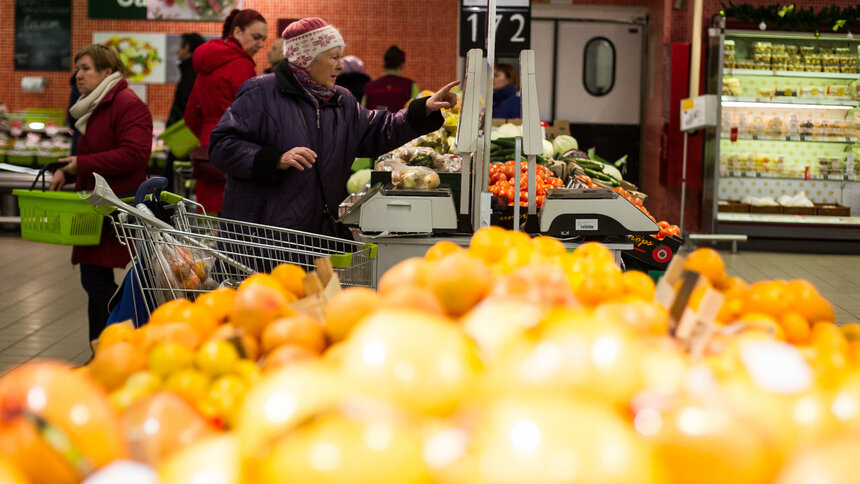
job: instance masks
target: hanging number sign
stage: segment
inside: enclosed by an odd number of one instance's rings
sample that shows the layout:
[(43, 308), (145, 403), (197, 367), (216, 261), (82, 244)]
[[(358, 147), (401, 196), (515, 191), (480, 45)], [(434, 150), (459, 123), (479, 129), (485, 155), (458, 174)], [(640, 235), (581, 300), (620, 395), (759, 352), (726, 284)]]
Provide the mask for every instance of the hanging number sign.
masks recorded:
[[(530, 24), (531, 4), (530, 0), (497, 0), (497, 4), (495, 24), (496, 40), (495, 52), (498, 57), (514, 57), (519, 55), (520, 51), (530, 48)], [(469, 49), (480, 48), (486, 53), (486, 34), (487, 0), (461, 0), (459, 50), (460, 56), (465, 56)]]

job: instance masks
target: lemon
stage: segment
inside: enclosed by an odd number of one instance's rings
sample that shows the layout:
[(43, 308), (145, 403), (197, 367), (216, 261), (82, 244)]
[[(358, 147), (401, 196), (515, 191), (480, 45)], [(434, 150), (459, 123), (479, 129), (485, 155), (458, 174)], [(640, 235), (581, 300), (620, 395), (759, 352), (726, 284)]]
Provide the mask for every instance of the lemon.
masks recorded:
[(160, 376), (165, 377), (170, 374), (188, 367), (193, 363), (194, 355), (193, 351), (188, 347), (182, 344), (171, 342), (162, 342), (157, 344), (150, 354), (148, 359), (150, 371)]
[(194, 358), (194, 362), (199, 369), (213, 376), (217, 376), (231, 371), (240, 358), (237, 350), (235, 346), (227, 341), (223, 340), (210, 340), (205, 343), (198, 349)]
[(173, 373), (167, 378), (164, 384), (164, 388), (168, 390), (173, 391), (184, 398), (191, 403), (195, 403), (202, 400), (206, 397), (210, 381), (209, 377), (204, 373), (198, 370), (189, 367)]

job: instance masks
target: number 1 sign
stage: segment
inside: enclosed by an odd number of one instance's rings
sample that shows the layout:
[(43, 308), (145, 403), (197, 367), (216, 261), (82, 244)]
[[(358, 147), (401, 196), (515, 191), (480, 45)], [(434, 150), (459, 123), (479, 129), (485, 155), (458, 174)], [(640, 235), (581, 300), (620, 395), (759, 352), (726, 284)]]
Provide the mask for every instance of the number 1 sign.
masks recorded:
[[(496, 42), (495, 50), (496, 56), (509, 57), (518, 55), (520, 51), (530, 48), (530, 20), (531, 6), (529, 0), (497, 0), (497, 5), (495, 22)], [(480, 48), (486, 53), (486, 28), (487, 6), (486, 0), (461, 0), (460, 21), (460, 33), (459, 52), (461, 56), (465, 56), (469, 49)]]

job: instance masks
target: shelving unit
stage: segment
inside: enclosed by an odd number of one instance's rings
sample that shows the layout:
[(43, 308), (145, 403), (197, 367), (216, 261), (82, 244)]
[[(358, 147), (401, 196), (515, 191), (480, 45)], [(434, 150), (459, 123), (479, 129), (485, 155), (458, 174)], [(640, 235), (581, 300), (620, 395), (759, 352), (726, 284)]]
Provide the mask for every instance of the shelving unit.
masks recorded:
[[(860, 41), (842, 36), (777, 32), (739, 31), (712, 29), (708, 49), (707, 92), (720, 94), (718, 127), (705, 133), (704, 199), (703, 222), (715, 232), (742, 234), (758, 237), (792, 239), (818, 237), (836, 240), (860, 240), (860, 177), (849, 162), (852, 158), (860, 168), (860, 149), (860, 124), (846, 119), (846, 114), (860, 105), (850, 83), (860, 80), (860, 73), (773, 69), (743, 69), (726, 66), (726, 60), (748, 63), (761, 52), (762, 42), (770, 42), (776, 53), (793, 52), (794, 58), (790, 63), (797, 64), (797, 52), (820, 54), (822, 67), (835, 65), (831, 52), (842, 52), (841, 62), (855, 70), (857, 59), (845, 61), (845, 51), (857, 57)], [(834, 204), (851, 207), (851, 217), (718, 212), (718, 200), (740, 200), (747, 197), (794, 195), (801, 191), (815, 204)], [(725, 57), (725, 40), (733, 40), (735, 57)]]

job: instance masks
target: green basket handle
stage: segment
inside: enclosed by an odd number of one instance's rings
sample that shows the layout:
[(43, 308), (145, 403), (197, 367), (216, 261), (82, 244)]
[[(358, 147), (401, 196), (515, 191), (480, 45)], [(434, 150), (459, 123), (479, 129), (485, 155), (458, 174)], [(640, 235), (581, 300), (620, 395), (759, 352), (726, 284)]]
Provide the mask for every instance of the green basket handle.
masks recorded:
[(35, 178), (29, 189), (33, 190), (40, 178), (42, 179), (42, 192), (46, 191), (45, 182), (46, 184), (46, 174), (49, 170), (52, 172), (67, 165), (69, 162), (61, 162), (52, 162), (45, 165), (40, 169)]

